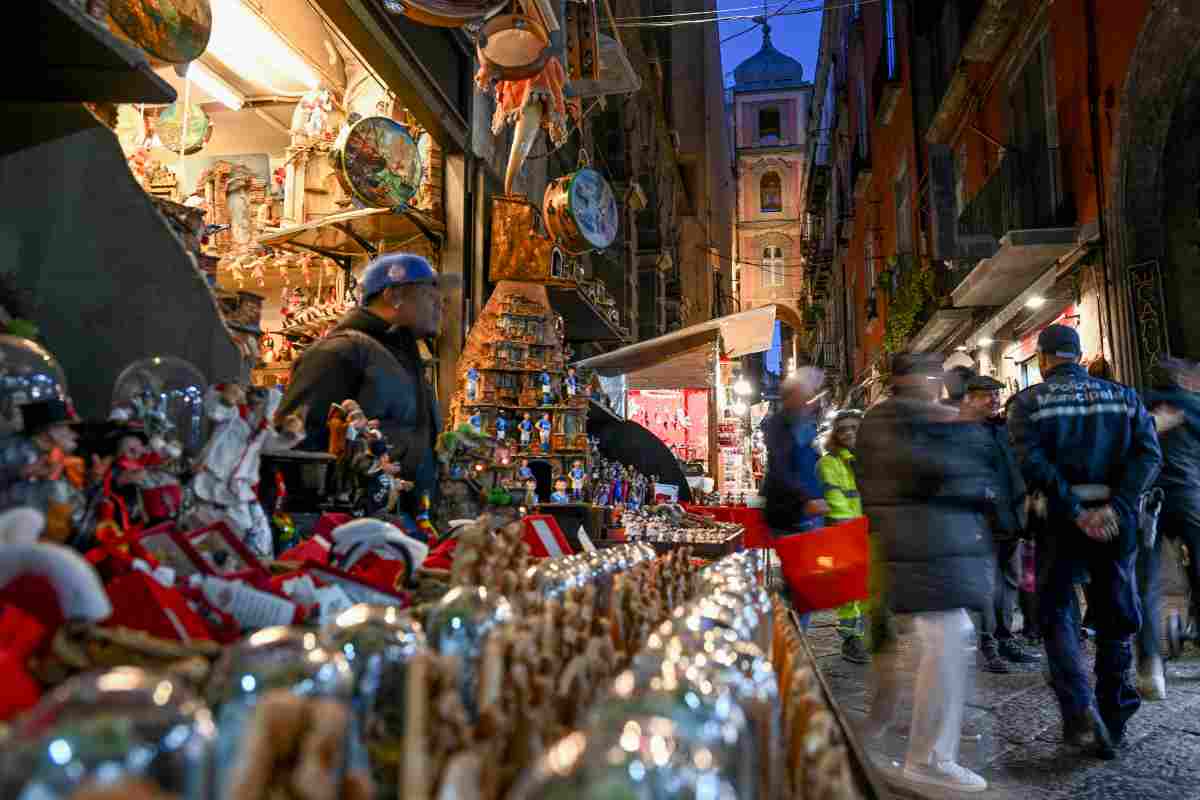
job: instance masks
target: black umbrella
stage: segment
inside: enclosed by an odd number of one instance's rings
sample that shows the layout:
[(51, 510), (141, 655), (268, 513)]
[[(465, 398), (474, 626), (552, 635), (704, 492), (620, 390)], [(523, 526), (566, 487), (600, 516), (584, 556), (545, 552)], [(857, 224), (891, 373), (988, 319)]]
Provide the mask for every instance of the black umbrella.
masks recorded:
[(678, 485), (680, 502), (691, 502), (691, 492), (681, 465), (675, 456), (661, 440), (640, 424), (621, 419), (593, 402), (589, 407), (588, 422), (588, 435), (597, 438), (600, 453), (607, 458), (634, 468), (647, 477), (657, 475), (660, 483)]

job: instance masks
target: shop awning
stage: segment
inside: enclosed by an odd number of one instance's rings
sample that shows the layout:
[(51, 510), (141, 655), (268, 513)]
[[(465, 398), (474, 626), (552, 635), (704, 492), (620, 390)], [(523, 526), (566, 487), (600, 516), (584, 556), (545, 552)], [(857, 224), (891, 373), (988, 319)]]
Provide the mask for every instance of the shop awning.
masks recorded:
[(796, 311), (783, 304), (769, 304), (761, 307), (715, 319), (580, 361), (576, 366), (595, 370), (602, 375), (609, 376), (632, 372), (662, 363), (676, 356), (720, 340), (723, 348), (723, 354), (732, 358), (768, 350), (773, 342), (776, 320), (781, 321), (797, 330), (801, 329), (801, 320)]
[(439, 246), (444, 234), (444, 225), (422, 211), (407, 208), (400, 210), (370, 208), (359, 209), (328, 216), (319, 220), (261, 235), (258, 240), (261, 245), (272, 247), (291, 247), (311, 251), (337, 259), (349, 257), (373, 257), (378, 251), (379, 243), (385, 240), (400, 242), (417, 237), (425, 237)]
[(1004, 306), (1034, 281), (1049, 266), (1078, 246), (1080, 229), (1076, 228), (1048, 228), (1010, 231), (999, 241), (999, 249), (989, 258), (982, 259), (952, 292), (954, 307)]
[(912, 340), (909, 346), (911, 350), (919, 352), (936, 351), (957, 344), (957, 339), (972, 324), (976, 313), (971, 309), (944, 308), (935, 311), (929, 320)]

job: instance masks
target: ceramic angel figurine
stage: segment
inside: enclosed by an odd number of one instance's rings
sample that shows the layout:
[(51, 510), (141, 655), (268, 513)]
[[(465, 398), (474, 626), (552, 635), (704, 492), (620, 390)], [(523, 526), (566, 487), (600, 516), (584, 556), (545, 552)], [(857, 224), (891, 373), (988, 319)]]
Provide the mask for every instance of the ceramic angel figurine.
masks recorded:
[(267, 558), (274, 557), (271, 528), (254, 489), (259, 480), (261, 455), (263, 448), (290, 449), (301, 442), (304, 430), (302, 414), (294, 414), (276, 423), (274, 417), (283, 395), (277, 389), (257, 390), (249, 398), (240, 384), (218, 384), (211, 388), (206, 406), (214, 431), (200, 458), (198, 470), (192, 484), (201, 516), (226, 517), (252, 550)]

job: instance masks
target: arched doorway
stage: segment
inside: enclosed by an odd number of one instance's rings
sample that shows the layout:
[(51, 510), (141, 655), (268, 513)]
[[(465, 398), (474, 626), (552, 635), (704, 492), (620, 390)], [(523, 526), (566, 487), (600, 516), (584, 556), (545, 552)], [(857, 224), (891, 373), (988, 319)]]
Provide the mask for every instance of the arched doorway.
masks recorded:
[(1151, 381), (1157, 359), (1168, 352), (1200, 358), (1200, 318), (1193, 311), (1200, 299), (1200, 168), (1200, 4), (1155, 0), (1146, 16), (1128, 67), (1117, 116), (1109, 190), (1107, 261), (1111, 265), (1114, 351), (1118, 378), (1131, 384)]

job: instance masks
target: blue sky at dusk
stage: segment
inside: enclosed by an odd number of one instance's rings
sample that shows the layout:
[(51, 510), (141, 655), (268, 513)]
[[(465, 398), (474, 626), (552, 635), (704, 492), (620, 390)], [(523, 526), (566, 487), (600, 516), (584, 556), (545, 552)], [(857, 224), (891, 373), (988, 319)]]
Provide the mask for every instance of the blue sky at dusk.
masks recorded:
[[(803, 64), (805, 79), (812, 79), (818, 54), (821, 17), (820, 12), (778, 16), (770, 20), (772, 41), (776, 48)], [(727, 76), (727, 83), (732, 78), (728, 75), (736, 66), (759, 50), (762, 42), (761, 29), (756, 29), (722, 44), (722, 67)], [(724, 13), (752, 14), (757, 12), (747, 7), (755, 5), (752, 0), (719, 0), (718, 7)], [(745, 20), (720, 24), (720, 38), (724, 39), (751, 27), (753, 23)], [(796, 11), (818, 8), (820, 4), (812, 0), (796, 0), (786, 7), (785, 12)], [(781, 7), (779, 0), (768, 0), (768, 10), (773, 11)]]

